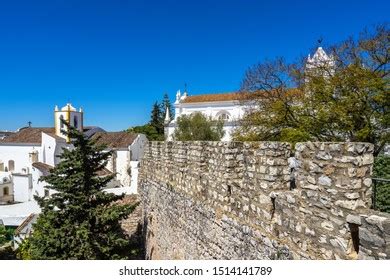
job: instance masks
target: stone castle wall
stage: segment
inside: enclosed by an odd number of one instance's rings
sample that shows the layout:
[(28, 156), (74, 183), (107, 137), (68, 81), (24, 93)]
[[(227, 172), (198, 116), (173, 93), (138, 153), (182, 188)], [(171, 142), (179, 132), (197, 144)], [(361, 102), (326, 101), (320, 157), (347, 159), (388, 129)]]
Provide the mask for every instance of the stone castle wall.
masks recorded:
[[(289, 159), (292, 154), (292, 148), (288, 143), (272, 142), (150, 142), (146, 148), (139, 175), (139, 190), (143, 206), (143, 215), (146, 245), (146, 257), (152, 259), (355, 259), (390, 259), (390, 215), (370, 210), (371, 198), (371, 178), (373, 159), (373, 145), (363, 143), (298, 143), (295, 148), (295, 156), (299, 164), (293, 174), (289, 166)], [(295, 184), (290, 183), (294, 176)]]

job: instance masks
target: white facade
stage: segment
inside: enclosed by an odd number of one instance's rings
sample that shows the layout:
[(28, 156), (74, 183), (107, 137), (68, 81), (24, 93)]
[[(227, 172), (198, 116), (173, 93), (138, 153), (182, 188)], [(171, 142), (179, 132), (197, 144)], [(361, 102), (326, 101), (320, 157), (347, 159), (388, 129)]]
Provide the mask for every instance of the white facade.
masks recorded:
[[(187, 102), (188, 95), (185, 91), (182, 96), (179, 89), (176, 95), (176, 100), (174, 104), (175, 112), (174, 119), (165, 127), (166, 139), (169, 141), (173, 140), (173, 135), (176, 128), (176, 123), (178, 118), (183, 115), (191, 115), (192, 113), (199, 112), (213, 119), (220, 119), (224, 120), (224, 129), (225, 133), (221, 141), (230, 141), (234, 129), (237, 125), (237, 122), (244, 116), (246, 108), (238, 99), (234, 99), (235, 94), (222, 94), (219, 96), (226, 96), (226, 100), (216, 101), (201, 101), (200, 97), (198, 102), (195, 98), (195, 102)], [(165, 118), (169, 120), (169, 115)]]
[(143, 157), (145, 147), (148, 141), (146, 136), (142, 134), (139, 134), (137, 137), (129, 147), (128, 147), (130, 151), (130, 160), (133, 161), (141, 161)]
[(38, 161), (47, 164), (51, 166), (54, 166), (58, 164), (60, 160), (58, 157), (62, 152), (63, 148), (69, 147), (69, 144), (66, 143), (64, 139), (58, 137), (54, 137), (51, 135), (44, 133), (42, 133), (42, 142), (38, 159)]
[(40, 147), (38, 143), (34, 144), (5, 143), (0, 143), (0, 172), (5, 172), (28, 173), (31, 167), (30, 154), (40, 150)]
[(25, 202), (33, 200), (33, 195), (38, 195), (43, 196), (45, 192), (44, 189), (45, 183), (38, 180), (42, 176), (42, 172), (33, 167), (33, 163), (37, 162), (41, 162), (51, 166), (57, 165), (59, 161), (58, 155), (62, 152), (62, 148), (66, 146), (65, 140), (42, 132), (41, 134), (42, 140), (42, 144), (36, 143), (29, 144), (21, 143), (0, 143), (0, 176), (9, 173), (12, 183), (12, 193), (14, 202)]
[(13, 179), (14, 197), (15, 202), (24, 202), (29, 201), (33, 199), (32, 192), (33, 194), (32, 175), (30, 174), (13, 173), (12, 175)]
[(14, 200), (13, 193), (13, 188), (12, 177), (10, 172), (0, 172), (0, 205), (2, 204), (6, 204), (13, 201)]
[[(112, 147), (113, 156), (106, 168), (99, 176), (115, 173), (116, 177), (108, 184), (107, 188), (115, 188), (115, 192), (119, 192), (118, 188), (123, 189), (125, 193), (137, 193), (138, 162), (142, 157), (147, 140), (144, 135), (128, 135), (124, 132), (109, 133), (98, 127), (83, 128), (83, 113), (81, 109), (77, 111), (69, 103), (59, 111), (56, 105), (54, 116), (54, 128), (35, 128), (29, 127), (21, 129), (12, 135), (0, 140), (0, 219), (7, 221), (13, 225), (17, 224), (32, 213), (37, 213), (34, 195), (43, 196), (51, 195), (53, 191), (48, 189), (45, 181), (39, 181), (41, 177), (47, 175), (50, 169), (59, 164), (60, 160), (59, 156), (63, 150), (72, 148), (68, 138), (60, 130), (66, 130), (66, 125), (60, 125), (62, 120), (84, 132), (87, 137), (93, 137), (97, 133), (102, 133), (112, 137), (106, 138), (115, 143), (103, 143)], [(30, 211), (23, 208), (4, 204), (12, 202), (26, 204), (26, 207), (33, 205), (35, 208)], [(13, 208), (16, 212), (10, 216), (5, 215), (6, 211), (11, 212)], [(121, 143), (116, 143), (117, 135)], [(26, 210), (21, 214), (18, 209)]]
[(148, 141), (145, 135), (139, 134), (129, 147), (115, 148), (113, 150), (113, 155), (110, 159), (106, 167), (110, 171), (116, 174), (116, 183), (111, 184), (111, 188), (112, 187), (122, 186), (131, 188), (131, 193), (137, 193), (136, 182), (137, 184), (138, 168), (138, 162), (142, 159), (145, 147)]

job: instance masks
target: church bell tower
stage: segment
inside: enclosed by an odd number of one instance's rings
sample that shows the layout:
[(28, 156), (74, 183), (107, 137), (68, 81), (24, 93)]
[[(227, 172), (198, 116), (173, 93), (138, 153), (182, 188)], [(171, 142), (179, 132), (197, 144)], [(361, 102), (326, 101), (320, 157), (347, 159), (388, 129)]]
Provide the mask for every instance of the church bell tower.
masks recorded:
[(81, 107), (78, 111), (69, 103), (67, 105), (63, 107), (59, 110), (58, 106), (55, 106), (54, 118), (55, 120), (55, 134), (60, 137), (66, 139), (67, 142), (71, 142), (68, 136), (64, 133), (61, 131), (67, 131), (68, 129), (64, 122), (68, 124), (70, 126), (75, 128), (81, 132), (83, 131), (83, 112)]

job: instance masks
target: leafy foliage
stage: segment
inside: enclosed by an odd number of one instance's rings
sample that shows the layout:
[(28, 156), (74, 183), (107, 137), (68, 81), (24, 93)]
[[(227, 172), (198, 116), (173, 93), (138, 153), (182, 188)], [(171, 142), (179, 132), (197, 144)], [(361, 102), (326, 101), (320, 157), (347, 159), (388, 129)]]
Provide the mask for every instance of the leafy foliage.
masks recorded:
[[(390, 183), (377, 181), (376, 184), (376, 207), (379, 211), (386, 212), (390, 213)], [(376, 178), (386, 179), (390, 179), (390, 157), (382, 155), (375, 158), (373, 173), (373, 177)]]
[(13, 249), (11, 244), (9, 243), (4, 246), (0, 246), (0, 260), (15, 260), (16, 258), (15, 251)]
[(0, 260), (11, 260), (16, 259), (16, 256), (14, 250), (13, 250), (11, 241), (12, 241), (13, 234), (15, 230), (14, 228), (6, 227), (4, 225), (0, 225)]
[(30, 239), (32, 238), (25, 238), (21, 243), (17, 249), (16, 251), (16, 255), (17, 259), (24, 260), (30, 260), (32, 259), (30, 251), (31, 250), (30, 246), (31, 244)]
[(177, 123), (177, 127), (174, 134), (174, 139), (180, 141), (220, 141), (224, 134), (223, 125), (223, 120), (212, 120), (211, 118), (207, 118), (206, 116), (199, 112), (193, 114), (189, 115), (184, 115), (178, 118)]
[(10, 241), (11, 241), (13, 236), (14, 230), (13, 228), (8, 228), (3, 225), (0, 225), (0, 246), (1, 246)]
[(385, 143), (390, 141), (390, 116), (389, 71), (390, 57), (389, 53), (390, 45), (390, 31), (387, 25), (377, 26), (374, 32), (364, 31), (357, 40), (349, 39), (335, 46), (329, 48), (335, 63), (324, 62), (317, 65), (313, 68), (307, 68), (306, 58), (292, 64), (287, 63), (281, 58), (255, 65), (248, 69), (242, 82), (241, 91), (246, 93), (250, 97), (245, 102), (250, 108), (244, 117), (241, 126), (234, 133), (234, 140), (269, 140), (286, 141), (294, 143), (298, 141), (357, 141), (375, 143), (375, 155), (379, 154)]
[(150, 125), (155, 128), (158, 134), (163, 134), (164, 132), (163, 116), (163, 112), (159, 103), (157, 102), (155, 102), (152, 109), (151, 114), (151, 116)]
[(166, 108), (168, 108), (170, 115), (171, 121), (173, 117), (173, 107), (171, 103), (167, 94), (164, 94), (163, 100), (161, 103), (155, 102), (152, 107), (150, 120), (147, 124), (139, 126), (135, 126), (128, 129), (128, 132), (145, 134), (149, 141), (164, 141), (165, 137), (164, 134), (164, 124)]
[(136, 126), (128, 129), (127, 132), (145, 134), (148, 140), (151, 141), (163, 141), (164, 139), (164, 135), (160, 133), (158, 133), (155, 127), (149, 124), (146, 124), (142, 126)]
[(22, 256), (27, 258), (38, 259), (127, 259), (130, 251), (129, 242), (122, 230), (119, 222), (130, 214), (137, 205), (120, 205), (116, 202), (123, 197), (104, 192), (103, 190), (107, 183), (113, 179), (115, 175), (110, 175), (103, 177), (98, 177), (98, 172), (104, 168), (112, 152), (105, 152), (103, 146), (97, 146), (96, 140), (91, 140), (71, 127), (69, 135), (75, 148), (69, 149), (64, 149), (60, 157), (61, 161), (57, 166), (53, 168), (48, 176), (43, 177), (44, 181), (48, 183), (48, 188), (55, 191), (51, 197), (35, 197), (41, 207), (42, 211), (33, 227), (33, 233), (26, 244)]

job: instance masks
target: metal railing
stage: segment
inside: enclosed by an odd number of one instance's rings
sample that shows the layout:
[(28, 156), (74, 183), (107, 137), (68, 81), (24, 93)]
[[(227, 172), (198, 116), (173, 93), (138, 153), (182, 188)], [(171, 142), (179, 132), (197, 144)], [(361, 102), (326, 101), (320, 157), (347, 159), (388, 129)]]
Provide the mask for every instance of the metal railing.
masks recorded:
[(372, 192), (372, 209), (377, 210), (385, 212), (390, 212), (390, 179), (378, 178), (372, 178), (373, 183)]

